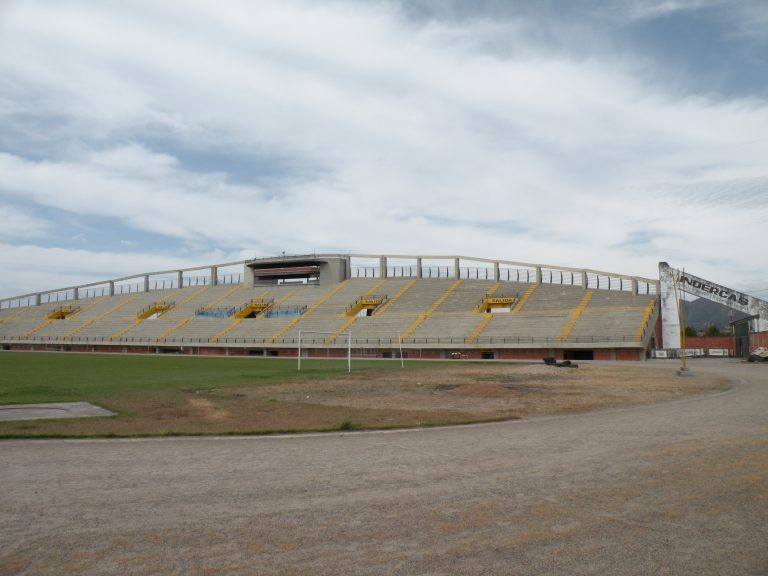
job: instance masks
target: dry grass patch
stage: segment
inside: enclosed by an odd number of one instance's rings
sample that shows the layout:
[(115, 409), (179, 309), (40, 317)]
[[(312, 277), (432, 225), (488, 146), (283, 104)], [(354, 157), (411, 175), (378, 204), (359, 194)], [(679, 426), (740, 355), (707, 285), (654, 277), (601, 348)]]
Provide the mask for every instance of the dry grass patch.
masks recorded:
[(679, 378), (672, 368), (588, 365), (573, 369), (537, 365), (445, 363), (416, 370), (373, 369), (322, 379), (295, 379), (279, 383), (222, 385), (203, 389), (172, 389), (149, 392), (143, 391), (95, 397), (89, 400), (118, 413), (119, 417), (75, 420), (6, 422), (0, 425), (0, 435), (128, 436), (133, 435), (258, 433), (441, 425), (573, 413), (619, 406), (652, 403), (726, 388), (723, 379), (708, 377)]

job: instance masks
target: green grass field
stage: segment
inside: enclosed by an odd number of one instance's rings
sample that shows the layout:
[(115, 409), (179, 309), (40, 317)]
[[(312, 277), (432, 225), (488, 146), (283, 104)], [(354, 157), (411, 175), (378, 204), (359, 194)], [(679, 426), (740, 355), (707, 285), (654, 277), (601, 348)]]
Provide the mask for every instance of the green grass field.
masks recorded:
[[(236, 357), (150, 356), (96, 354), (1, 352), (0, 357), (0, 404), (11, 404), (98, 400), (107, 396), (111, 397), (139, 392), (190, 391), (219, 387), (268, 384), (300, 380), (319, 380), (344, 376), (347, 372), (347, 360), (302, 360), (302, 370), (298, 372), (296, 359)], [(352, 365), (354, 373), (400, 369), (400, 361), (360, 360), (353, 359)], [(436, 364), (432, 362), (405, 362), (406, 369), (417, 369)]]
[[(280, 432), (345, 430), (365, 427), (394, 427), (466, 421), (466, 415), (451, 415), (403, 409), (374, 409), (321, 405), (306, 400), (317, 391), (347, 386), (343, 394), (353, 394), (361, 382), (376, 382), (389, 391), (394, 380), (416, 381), (415, 374), (455, 369), (457, 363), (410, 361), (402, 371), (400, 360), (352, 360), (352, 375), (348, 374), (346, 360), (304, 359), (299, 373), (296, 359), (159, 355), (0, 352), (0, 405), (84, 401), (106, 408), (116, 413), (116, 417), (0, 421), (0, 438), (132, 436), (190, 434), (258, 434)], [(285, 393), (291, 398), (275, 398)]]

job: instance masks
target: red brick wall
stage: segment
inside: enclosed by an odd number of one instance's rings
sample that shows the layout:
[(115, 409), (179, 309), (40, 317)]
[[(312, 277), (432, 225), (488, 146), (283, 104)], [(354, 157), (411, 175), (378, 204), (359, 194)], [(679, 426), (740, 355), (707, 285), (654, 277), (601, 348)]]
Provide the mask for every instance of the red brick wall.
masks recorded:
[(764, 332), (754, 333), (750, 335), (750, 352), (759, 347), (764, 347), (768, 348), (768, 331)]
[(732, 336), (706, 336), (702, 337), (686, 337), (685, 342), (686, 348), (693, 349), (703, 349), (706, 351), (712, 348), (728, 349), (730, 355), (734, 355), (735, 347), (735, 338)]
[(97, 346), (94, 348), (96, 352), (114, 353), (118, 353), (122, 352), (122, 346)]
[[(227, 352), (225, 348), (211, 347), (200, 347), (197, 351), (198, 354), (203, 355), (215, 355), (217, 356), (226, 355)], [(190, 347), (185, 347), (184, 353), (193, 354), (194, 350)]]
[(416, 351), (408, 351), (408, 357), (418, 358), (433, 359), (441, 359), (441, 352), (438, 350), (423, 350), (420, 354)]
[(559, 360), (563, 359), (563, 354), (561, 350), (554, 351), (546, 349), (514, 349), (510, 350), (499, 350), (499, 358), (502, 359), (535, 360), (540, 360), (545, 357), (555, 356)]
[(634, 349), (616, 349), (616, 360), (638, 360), (642, 359), (642, 355), (644, 354), (644, 350)]
[(233, 356), (245, 356), (249, 355), (248, 351), (247, 349), (231, 348), (233, 349), (229, 349), (228, 355)]
[[(539, 361), (545, 357), (554, 357), (558, 360), (564, 359), (564, 351), (560, 349), (508, 349), (495, 351), (497, 359)], [(110, 345), (102, 346), (80, 345), (65, 345), (71, 352), (87, 352), (116, 353), (153, 354), (158, 353), (158, 349), (165, 346), (138, 346)], [(452, 352), (459, 352), (463, 359), (480, 360), (484, 350), (439, 350), (433, 349), (411, 350), (405, 349), (403, 353), (405, 358), (418, 359), (449, 359)], [(250, 355), (247, 349), (234, 348), (230, 349), (208, 346), (185, 346), (181, 354), (190, 355), (207, 355), (220, 356), (224, 355), (241, 356)], [(594, 349), (594, 360), (639, 360), (644, 351), (633, 349)], [(306, 353), (311, 357), (346, 358), (347, 349), (307, 349)], [(59, 345), (42, 344), (13, 343), (9, 345), (11, 350), (54, 351)], [(298, 349), (282, 349), (277, 349), (277, 357), (296, 358)], [(759, 345), (768, 346), (768, 332), (760, 334), (763, 344), (756, 344), (753, 348)], [(717, 346), (712, 343), (711, 347), (724, 347), (718, 342)], [(376, 357), (382, 357), (382, 350), (377, 352)], [(702, 347), (694, 344), (689, 343), (689, 347)]]

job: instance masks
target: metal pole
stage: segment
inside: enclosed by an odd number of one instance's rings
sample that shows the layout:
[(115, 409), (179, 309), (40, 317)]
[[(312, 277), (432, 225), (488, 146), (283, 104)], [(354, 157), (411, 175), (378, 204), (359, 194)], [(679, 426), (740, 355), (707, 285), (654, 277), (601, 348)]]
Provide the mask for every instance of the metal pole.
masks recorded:
[(298, 353), (298, 369), (300, 372), (301, 368), (301, 330), (299, 330), (299, 334)]
[(351, 373), (351, 332), (350, 330), (347, 334), (348, 338), (348, 373)]
[(400, 334), (398, 337), (400, 354), (401, 364), (401, 368), (404, 368), (404, 364), (402, 348), (402, 340), (400, 336)]
[[(682, 351), (681, 360), (681, 371), (685, 372), (687, 368), (686, 363), (686, 328), (685, 324), (686, 320), (685, 315), (685, 302), (683, 294), (681, 278), (682, 277), (678, 276), (678, 281), (680, 284), (680, 300), (678, 301), (679, 311), (679, 317), (681, 325), (681, 347)], [(683, 267), (682, 273), (683, 277), (685, 273)]]

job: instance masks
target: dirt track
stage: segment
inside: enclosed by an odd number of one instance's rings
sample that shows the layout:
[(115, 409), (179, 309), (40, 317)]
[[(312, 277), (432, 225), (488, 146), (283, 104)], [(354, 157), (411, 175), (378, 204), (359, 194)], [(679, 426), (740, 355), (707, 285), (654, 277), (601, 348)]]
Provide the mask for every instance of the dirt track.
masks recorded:
[(716, 361), (694, 364), (694, 373), (727, 373), (742, 380), (729, 392), (634, 408), (466, 427), (411, 431), (279, 437), (71, 441), (10, 441), (0, 443), (0, 574), (726, 574), (768, 574), (768, 369), (763, 366)]

